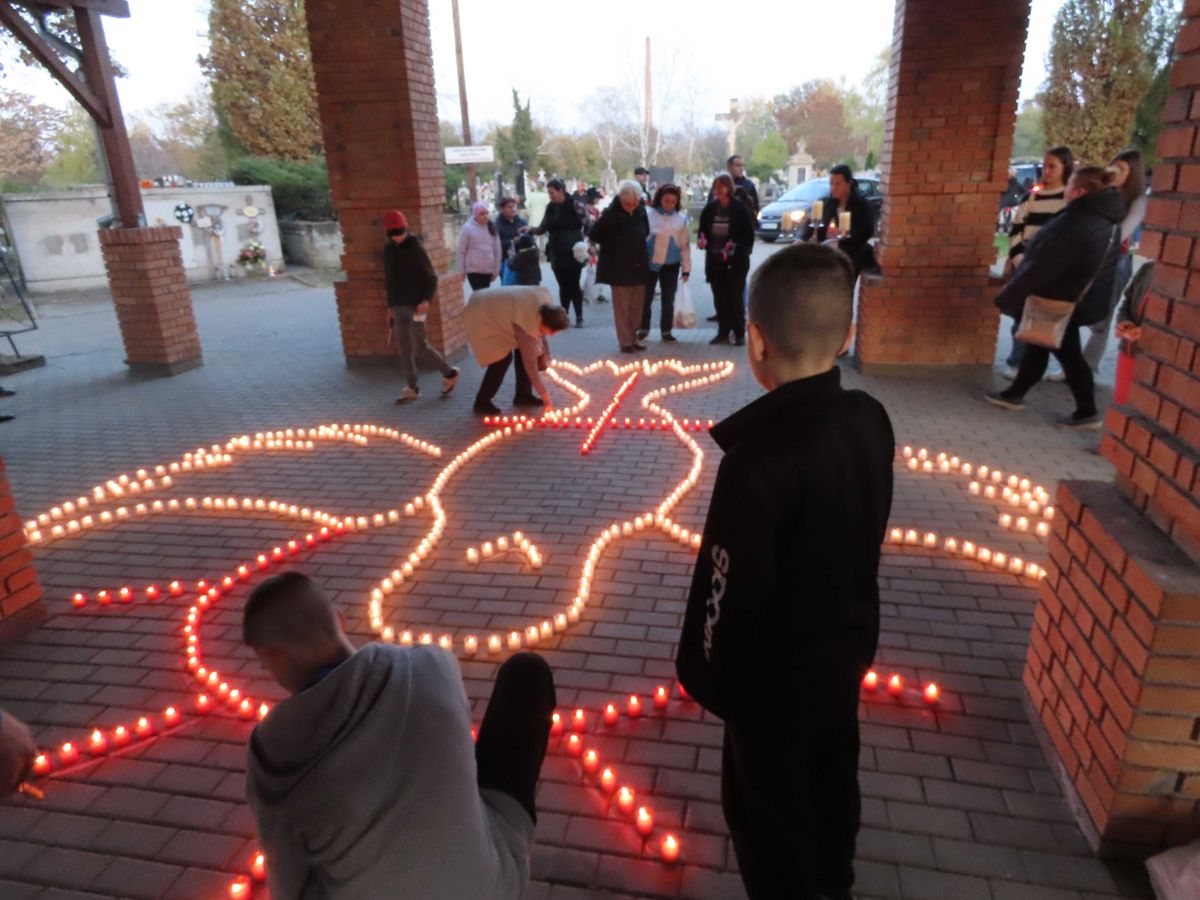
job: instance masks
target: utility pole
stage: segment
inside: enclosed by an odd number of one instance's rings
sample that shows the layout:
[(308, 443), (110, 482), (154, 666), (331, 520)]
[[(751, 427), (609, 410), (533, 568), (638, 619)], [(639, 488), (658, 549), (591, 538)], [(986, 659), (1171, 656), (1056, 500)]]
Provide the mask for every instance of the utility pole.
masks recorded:
[[(653, 111), (651, 71), (651, 40), (648, 35), (645, 40), (645, 121), (646, 147), (650, 147), (653, 123)], [(641, 161), (646, 165), (646, 160)]]
[[(456, 52), (457, 70), (464, 144), (468, 146), (473, 145), (469, 119), (461, 34), (460, 18), (458, 0), (452, 0), (452, 9)], [(477, 199), (477, 177), (475, 164), (471, 163), (467, 168), (467, 179), (470, 199), (473, 204)]]

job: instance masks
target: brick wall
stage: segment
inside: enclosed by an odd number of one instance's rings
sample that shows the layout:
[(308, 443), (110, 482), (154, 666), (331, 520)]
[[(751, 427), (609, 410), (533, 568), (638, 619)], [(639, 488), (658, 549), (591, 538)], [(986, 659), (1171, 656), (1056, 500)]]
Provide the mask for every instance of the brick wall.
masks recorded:
[(1200, 150), (1200, 0), (1189, 0), (1177, 45), (1153, 185), (1141, 251), (1157, 261), (1128, 405), (1109, 410), (1101, 451), (1116, 469), (1114, 484), (1066, 482), (1058, 490), (1060, 517), (1050, 544), (1051, 566), (1040, 593), (1025, 673), (1025, 684), (1038, 719), (1061, 766), (1060, 779), (1069, 796), (1078, 801), (1078, 817), (1100, 852), (1139, 856), (1200, 837), (1200, 524), (1197, 472), (1200, 458)]
[(171, 375), (202, 365), (201, 349), (179, 244), (183, 232), (176, 226), (100, 230), (99, 239), (126, 354), (126, 362), (135, 373), (149, 375)]
[[(444, 272), (453, 257), (442, 236), (443, 166), (432, 64), (427, 2), (423, 0), (309, 0), (306, 9), (331, 188), (344, 239), (343, 267), (347, 277), (335, 286), (344, 351), (349, 365), (390, 359), (396, 352), (387, 340), (385, 287), (381, 253), (386, 239), (382, 225), (384, 213), (392, 208), (404, 210), (412, 233), (420, 235), (436, 269)], [(453, 358), (466, 347), (461, 325), (463, 293), (460, 279), (442, 278), (429, 320), (431, 342)]]
[(0, 644), (13, 640), (45, 620), (47, 612), (42, 600), (42, 591), (23, 532), (23, 524), (16, 509), (5, 470), (4, 460), (0, 456)]
[(861, 289), (856, 354), (865, 371), (899, 365), (992, 365), (999, 317), (991, 301), (996, 290), (988, 285), (988, 269), (995, 259), (993, 241), (998, 199), (1006, 184), (1029, 11), (1029, 0), (1007, 3), (967, 0), (949, 4), (932, 0), (897, 0), (887, 120), (882, 156), (884, 205), (880, 254), (883, 276), (865, 278)]

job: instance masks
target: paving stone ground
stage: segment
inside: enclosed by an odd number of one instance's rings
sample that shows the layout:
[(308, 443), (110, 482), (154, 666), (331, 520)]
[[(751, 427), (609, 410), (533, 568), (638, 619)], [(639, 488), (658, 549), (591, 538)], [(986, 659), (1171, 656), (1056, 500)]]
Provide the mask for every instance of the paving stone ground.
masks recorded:
[[(1150, 896), (1141, 867), (1111, 866), (1091, 857), (1027, 720), (1020, 681), (1035, 594), (1027, 581), (925, 550), (888, 547), (884, 557), (881, 671), (942, 682), (947, 697), (938, 711), (877, 697), (863, 703), (863, 822), (857, 862), (858, 893), (863, 898), (1055, 900)], [(431, 375), (417, 404), (395, 407), (400, 382), (390, 369), (347, 370), (341, 355), (331, 289), (281, 279), (196, 289), (195, 300), (206, 365), (172, 379), (135, 381), (125, 371), (111, 306), (101, 297), (43, 306), (43, 330), (21, 339), (23, 349), (47, 354), (47, 367), (4, 380), (19, 395), (3, 407), (18, 419), (0, 427), (0, 442), (21, 511), (26, 519), (109, 478), (245, 432), (337, 422), (389, 424), (457, 452), (485, 432), (468, 411), (481, 372), (469, 359), (457, 394), (440, 401)], [(0, 898), (74, 897), (218, 898), (255, 846), (253, 822), (242, 796), (247, 724), (223, 715), (208, 718), (48, 783), (44, 801), (14, 800), (0, 805)], [(447, 537), (407, 589), (389, 598), (388, 621), (460, 634), (507, 629), (558, 611), (573, 595), (583, 555), (601, 527), (651, 509), (687, 472), (691, 457), (668, 434), (606, 433), (588, 458), (579, 456), (580, 432), (538, 431), (481, 454), (446, 487)], [(73, 591), (208, 577), (303, 530), (276, 518), (217, 512), (139, 519), (55, 544), (35, 553), (53, 619), (21, 642), (0, 649), (0, 704), (30, 722), (44, 747), (191, 698), (192, 684), (180, 662), (182, 601), (71, 610)], [(719, 807), (719, 722), (679, 700), (666, 711), (600, 731), (588, 742), (653, 804), (658, 822), (682, 835), (686, 864), (666, 868), (558, 749), (548, 756), (541, 788), (532, 898), (635, 897), (734, 898), (743, 896)], [(561, 707), (593, 707), (669, 680), (691, 562), (688, 552), (655, 532), (614, 543), (599, 567), (594, 600), (582, 622), (541, 645), (556, 674)], [(899, 440), (1028, 475), (1049, 487), (1059, 478), (1109, 477), (1092, 435), (1055, 431), (1048, 415), (1070, 409), (1064, 385), (1042, 385), (1023, 414), (1006, 413), (980, 402), (981, 381), (925, 377), (865, 378), (846, 366), (843, 378), (876, 394), (889, 408)], [(249, 455), (230, 468), (183, 477), (165, 497), (207, 493), (285, 498), (341, 513), (387, 510), (425, 491), (443, 464), (397, 444), (339, 445), (306, 453)], [(297, 562), (336, 595), (356, 639), (367, 640), (366, 592), (421, 537), (425, 520), (405, 519), (385, 530), (348, 535)], [(950, 531), (1037, 559), (1042, 546), (999, 529), (994, 506), (966, 494), (964, 479), (897, 471), (894, 523)], [(758, 394), (738, 348), (710, 348), (708, 329), (696, 329), (671, 348), (652, 341), (648, 356), (738, 362), (733, 380), (669, 401), (677, 414), (721, 418)], [(203, 622), (204, 653), (256, 697), (279, 697), (238, 642), (241, 587)], [(609, 306), (590, 306), (586, 324), (553, 340), (557, 356), (580, 363), (617, 356)], [(507, 557), (472, 570), (462, 562), (464, 548), (517, 528), (535, 538), (547, 560), (536, 572)], [(702, 435), (708, 466), (676, 516), (686, 527), (701, 526), (717, 449)], [(498, 656), (464, 662), (467, 690), (480, 717)], [(617, 384), (607, 373), (582, 380), (600, 407)], [(622, 407), (635, 416), (646, 387), (639, 386)], [(712, 300), (696, 285), (702, 316)], [(779, 704), (804, 704), (804, 697), (778, 697)]]

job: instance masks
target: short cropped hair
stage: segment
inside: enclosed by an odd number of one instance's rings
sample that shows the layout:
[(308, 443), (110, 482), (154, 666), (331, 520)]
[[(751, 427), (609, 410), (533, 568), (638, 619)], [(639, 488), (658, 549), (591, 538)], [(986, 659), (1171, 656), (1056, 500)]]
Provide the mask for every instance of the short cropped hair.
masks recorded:
[(566, 310), (560, 306), (544, 305), (539, 307), (539, 312), (541, 323), (553, 332), (556, 333), (566, 330), (569, 326), (569, 317)]
[(642, 187), (638, 182), (630, 180), (625, 180), (618, 185), (617, 192), (619, 197), (631, 196), (640, 200), (643, 196), (643, 191)]
[(753, 275), (749, 292), (749, 318), (762, 332), (765, 340), (773, 351), (791, 360), (835, 358), (841, 349), (852, 323), (854, 271), (850, 258), (836, 248), (806, 243), (797, 243), (766, 258)]
[(503, 196), (497, 204), (497, 209), (501, 209), (510, 205), (515, 205), (517, 202), (515, 198), (508, 196)]
[(741, 160), (742, 156), (739, 154), (735, 154), (728, 157), (727, 162), (727, 167), (731, 167), (735, 160)]
[(243, 643), (254, 649), (284, 644), (301, 645), (337, 638), (340, 628), (336, 611), (332, 603), (310, 578), (299, 572), (291, 571), (267, 579), (252, 591), (243, 610)]

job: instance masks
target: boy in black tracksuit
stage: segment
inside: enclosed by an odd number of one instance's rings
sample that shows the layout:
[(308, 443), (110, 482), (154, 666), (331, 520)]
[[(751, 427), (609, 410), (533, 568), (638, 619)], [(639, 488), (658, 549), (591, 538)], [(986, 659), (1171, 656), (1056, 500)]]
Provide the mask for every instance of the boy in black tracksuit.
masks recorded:
[(710, 433), (726, 453), (719, 467), (676, 656), (682, 686), (704, 707), (725, 720), (721, 800), (749, 897), (844, 900), (850, 897), (860, 806), (857, 776), (859, 746), (857, 712), (860, 682), (876, 652), (879, 623), (878, 563), (892, 496), (894, 435), (883, 405), (863, 392), (843, 389), (835, 359), (850, 343), (854, 266), (844, 254), (827, 246), (796, 244), (761, 264), (750, 288), (749, 358), (756, 378), (770, 392), (717, 425)]

